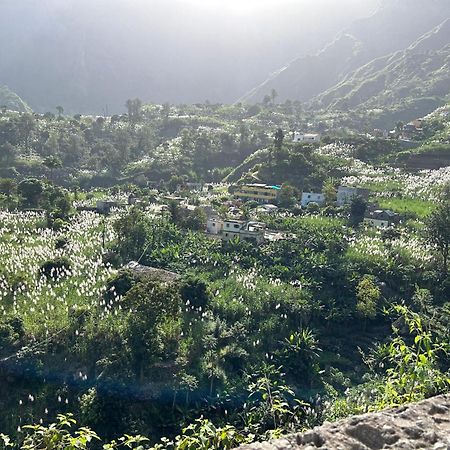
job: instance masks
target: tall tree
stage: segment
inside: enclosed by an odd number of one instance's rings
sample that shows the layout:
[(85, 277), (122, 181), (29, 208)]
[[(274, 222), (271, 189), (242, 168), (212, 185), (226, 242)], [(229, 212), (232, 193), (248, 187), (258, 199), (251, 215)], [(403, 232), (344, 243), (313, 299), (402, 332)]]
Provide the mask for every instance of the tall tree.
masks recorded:
[(271, 99), (272, 105), (275, 105), (275, 101), (278, 96), (278, 94), (276, 90), (274, 89), (272, 89), (271, 94)]
[(21, 115), (18, 124), (21, 136), (22, 136), (23, 143), (27, 152), (29, 149), (29, 144), (32, 134), (32, 133), (36, 126), (35, 120), (32, 114), (25, 113)]
[(377, 305), (379, 300), (381, 296), (381, 291), (375, 281), (373, 276), (365, 275), (358, 284), (356, 290), (357, 303), (356, 308), (358, 315), (365, 319), (375, 319), (377, 312)]
[(445, 279), (448, 274), (448, 264), (450, 249), (450, 200), (443, 201), (432, 213), (427, 220), (427, 227), (428, 239), (431, 244), (435, 245), (442, 259), (442, 272)]
[(62, 167), (62, 163), (60, 159), (54, 156), (49, 156), (44, 159), (43, 164), (46, 167), (50, 170), (50, 180), (53, 180), (53, 173), (54, 169), (56, 169)]
[(274, 142), (275, 148), (280, 151), (281, 151), (283, 145), (284, 139), (284, 133), (282, 129), (280, 128), (278, 128), (274, 136)]
[(279, 205), (284, 208), (291, 208), (296, 204), (298, 200), (299, 194), (298, 190), (294, 187), (290, 185), (285, 183), (284, 185), (283, 183), (279, 196)]
[(325, 203), (326, 205), (330, 205), (335, 204), (335, 203), (337, 199), (337, 192), (335, 180), (334, 181), (331, 177), (324, 182), (322, 191), (324, 195), (325, 199)]
[(8, 199), (14, 194), (17, 188), (17, 184), (16, 183), (13, 179), (9, 178), (1, 178), (0, 181), (0, 193), (6, 195)]
[(126, 103), (126, 105), (128, 113), (129, 123), (133, 126), (134, 126), (138, 123), (141, 118), (142, 108), (142, 101), (138, 98), (134, 98), (136, 99), (128, 99)]
[(30, 207), (35, 208), (39, 206), (39, 202), (43, 191), (43, 186), (41, 182), (37, 179), (30, 178), (21, 181), (18, 186), (18, 192), (23, 200), (23, 205), (26, 207)]
[(360, 196), (357, 196), (352, 199), (350, 206), (350, 224), (354, 227), (358, 226), (359, 224), (363, 222), (365, 213), (367, 209), (367, 203), (365, 199)]
[(274, 155), (277, 162), (279, 163), (281, 159), (282, 155), (282, 150), (284, 139), (284, 133), (282, 129), (278, 128), (274, 135)]

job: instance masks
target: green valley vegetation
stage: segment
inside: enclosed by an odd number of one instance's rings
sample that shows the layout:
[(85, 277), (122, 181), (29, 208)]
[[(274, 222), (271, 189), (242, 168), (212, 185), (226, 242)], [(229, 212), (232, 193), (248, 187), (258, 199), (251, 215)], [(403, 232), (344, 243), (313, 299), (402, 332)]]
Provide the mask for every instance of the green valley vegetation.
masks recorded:
[[(394, 124), (388, 137), (364, 132), (364, 118), (346, 113), (333, 117), (305, 109), (297, 102), (252, 105), (153, 105), (133, 98), (126, 103), (127, 113), (119, 116), (66, 116), (62, 106), (47, 114), (0, 112), (0, 379), (0, 447), (40, 448), (54, 441), (54, 448), (98, 448), (150, 448), (155, 450), (230, 449), (239, 444), (272, 438), (345, 416), (401, 404), (448, 391), (449, 227), (449, 168), (445, 165), (413, 167), (404, 155), (422, 155), (446, 145), (450, 135), (448, 108), (441, 107), (414, 124)], [(294, 142), (298, 126), (312, 132), (300, 137), (311, 141)]]
[[(218, 43), (232, 20), (260, 24), (252, 7), (242, 17), (227, 0), (226, 9), (180, 6), (147, 7), (146, 2), (113, 1), (110, 8), (84, 1), (29, 1), (26, 6), (7, 0), (0, 5), (0, 35), (12, 46), (0, 61), (0, 71), (9, 87), (0, 87), (0, 449), (64, 449), (231, 450), (241, 444), (268, 440), (349, 416), (401, 405), (450, 391), (450, 133), (449, 0), (432, 0), (425, 9), (419, 0), (385, 0), (363, 19), (359, 1), (351, 8), (336, 7), (348, 21), (346, 29), (330, 40), (336, 31), (316, 27), (313, 8), (287, 28), (266, 11), (265, 27), (232, 26), (240, 31)], [(270, 31), (279, 23), (292, 48), (283, 50)], [(185, 50), (173, 44), (180, 32)], [(209, 95), (213, 101), (184, 104)], [(202, 18), (220, 16), (202, 27)], [(201, 57), (191, 59), (201, 41)]]
[(0, 107), (3, 111), (8, 110), (16, 111), (21, 112), (31, 112), (30, 108), (17, 94), (13, 92), (6, 86), (0, 86)]

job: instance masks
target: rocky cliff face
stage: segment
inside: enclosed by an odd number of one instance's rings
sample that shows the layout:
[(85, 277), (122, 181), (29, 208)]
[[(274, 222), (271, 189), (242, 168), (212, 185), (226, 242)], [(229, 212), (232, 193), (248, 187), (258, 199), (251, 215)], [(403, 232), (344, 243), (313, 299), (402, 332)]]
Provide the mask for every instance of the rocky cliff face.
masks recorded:
[(261, 443), (240, 447), (240, 450), (295, 450), (299, 449), (310, 450), (318, 449), (325, 450), (367, 450), (390, 449), (422, 449), (445, 450), (450, 449), (450, 395), (443, 395), (414, 404), (390, 410), (353, 417), (333, 423), (327, 423), (322, 426), (301, 434), (290, 436), (284, 439), (270, 443)]

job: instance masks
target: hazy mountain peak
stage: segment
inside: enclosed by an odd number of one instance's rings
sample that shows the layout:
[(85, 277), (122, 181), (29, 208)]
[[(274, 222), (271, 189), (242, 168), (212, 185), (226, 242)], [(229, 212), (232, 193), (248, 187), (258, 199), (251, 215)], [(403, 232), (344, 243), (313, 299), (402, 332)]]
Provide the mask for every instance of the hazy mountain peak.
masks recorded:
[[(249, 102), (259, 101), (274, 89), (279, 93), (279, 102), (287, 99), (307, 101), (338, 84), (355, 70), (373, 60), (397, 51), (402, 51), (413, 43), (432, 28), (435, 33), (435, 44), (428, 38), (427, 45), (436, 46), (438, 41), (448, 39), (445, 35), (448, 25), (442, 20), (450, 16), (450, 2), (446, 0), (432, 0), (424, 7), (423, 3), (416, 0), (390, 0), (381, 3), (377, 11), (371, 16), (357, 20), (342, 32), (321, 51), (312, 57), (297, 59), (277, 76), (270, 78), (244, 96), (241, 100)], [(417, 42), (417, 46), (426, 44)], [(443, 28), (434, 30), (439, 25)]]

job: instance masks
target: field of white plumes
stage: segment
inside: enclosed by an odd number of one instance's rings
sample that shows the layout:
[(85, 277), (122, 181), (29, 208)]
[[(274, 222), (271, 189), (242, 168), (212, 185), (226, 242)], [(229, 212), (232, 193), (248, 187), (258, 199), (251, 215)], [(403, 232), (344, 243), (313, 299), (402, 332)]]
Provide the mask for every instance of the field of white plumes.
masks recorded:
[[(26, 329), (37, 339), (62, 328), (68, 324), (68, 317), (70, 309), (84, 308), (89, 310), (99, 305), (106, 282), (113, 270), (102, 262), (102, 253), (103, 243), (107, 244), (113, 239), (114, 233), (109, 221), (94, 213), (84, 212), (72, 218), (67, 227), (57, 232), (40, 225), (44, 223), (44, 216), (33, 213), (18, 213), (0, 212), (0, 252), (2, 256), (0, 264), (0, 314), (16, 315), (22, 318)], [(56, 280), (49, 280), (39, 270), (44, 262), (62, 257), (66, 258), (70, 264), (70, 268), (62, 270)], [(57, 248), (56, 243), (63, 237), (67, 243), (63, 248)], [(102, 305), (108, 311), (108, 305)]]

